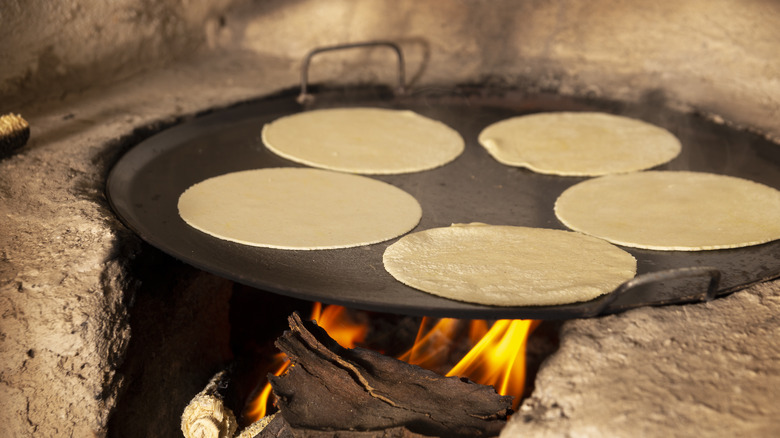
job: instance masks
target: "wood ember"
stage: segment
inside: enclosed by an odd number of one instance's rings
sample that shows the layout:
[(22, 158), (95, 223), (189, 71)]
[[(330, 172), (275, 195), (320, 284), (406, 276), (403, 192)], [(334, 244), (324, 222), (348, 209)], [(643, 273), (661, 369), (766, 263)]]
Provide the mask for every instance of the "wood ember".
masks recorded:
[(498, 395), (494, 388), (455, 377), (446, 377), (375, 352), (358, 348), (345, 350), (312, 321), (303, 322), (298, 314), (293, 314), (289, 319), (291, 329), (276, 341), (276, 345), (290, 357), (293, 367), (283, 376), (269, 378), (285, 425), (279, 420), (271, 423), (280, 430), (289, 430), (292, 435), (281, 434), (269, 425), (261, 436), (345, 436), (446, 436), (451, 437), (496, 436), (504, 426), (510, 409), (512, 397)]

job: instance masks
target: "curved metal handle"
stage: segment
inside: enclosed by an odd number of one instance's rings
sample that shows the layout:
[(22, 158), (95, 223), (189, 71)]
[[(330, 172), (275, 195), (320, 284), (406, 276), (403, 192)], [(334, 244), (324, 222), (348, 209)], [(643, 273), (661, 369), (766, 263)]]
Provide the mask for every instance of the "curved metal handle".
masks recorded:
[(715, 298), (719, 287), (721, 276), (721, 271), (713, 267), (690, 267), (684, 268), (671, 269), (643, 274), (637, 276), (632, 279), (625, 282), (611, 293), (603, 297), (598, 304), (592, 311), (588, 312), (588, 317), (596, 316), (601, 314), (605, 311), (621, 296), (640, 286), (656, 282), (686, 278), (697, 277), (709, 277), (710, 279), (707, 288), (704, 292), (700, 292), (689, 295), (666, 300), (662, 300), (652, 303), (643, 303), (637, 306), (656, 305), (678, 304), (703, 301), (709, 301)]
[(345, 44), (317, 48), (309, 52), (304, 59), (301, 68), (301, 92), (297, 99), (298, 102), (302, 104), (313, 100), (313, 96), (308, 93), (308, 72), (310, 63), (313, 56), (323, 52), (356, 48), (381, 46), (385, 46), (394, 50), (398, 58), (398, 92), (402, 94), (405, 90), (405, 70), (403, 53), (399, 45), (393, 42), (387, 41), (372, 41), (359, 43)]

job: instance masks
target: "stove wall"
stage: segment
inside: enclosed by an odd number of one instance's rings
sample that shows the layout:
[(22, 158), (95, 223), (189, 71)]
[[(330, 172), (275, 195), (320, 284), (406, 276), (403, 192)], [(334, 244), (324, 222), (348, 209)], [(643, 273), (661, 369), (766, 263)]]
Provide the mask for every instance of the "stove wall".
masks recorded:
[(763, 0), (742, 1), (716, 0), (634, 2), (622, 0), (562, 1), (352, 2), (348, 1), (302, 2), (251, 18), (241, 34), (241, 43), (255, 52), (299, 59), (311, 47), (337, 42), (387, 38), (402, 42), (407, 50), (411, 70), (420, 83), (465, 82), (492, 80), (515, 85), (547, 87), (566, 93), (594, 94), (625, 99), (635, 99), (651, 89), (662, 89), (674, 100), (738, 121), (767, 127), (777, 134), (780, 105), (780, 58), (776, 55), (780, 42), (780, 3)]
[[(7, 61), (0, 73), (0, 94), (13, 95), (22, 92), (37, 99), (43, 91), (57, 96), (123, 78), (185, 58), (199, 47), (214, 52), (241, 49), (268, 58), (296, 62), (312, 47), (367, 39), (391, 39), (404, 44), (412, 77), (418, 84), (491, 80), (515, 84), (547, 87), (570, 93), (587, 93), (634, 100), (650, 89), (662, 89), (676, 101), (740, 122), (763, 128), (777, 136), (780, 105), (780, 58), (776, 54), (780, 39), (780, 4), (771, 0), (713, 0), (633, 2), (623, 0), (571, 1), (560, 0), (543, 2), (527, 0), (424, 2), (410, 0), (359, 2), (347, 0), (316, 1), (178, 0), (124, 0), (109, 3), (84, 0), (58, 2), (9, 0), (1, 5), (0, 56)], [(339, 56), (322, 62), (329, 64), (319, 78), (373, 79), (388, 75), (380, 62), (377, 70), (355, 74), (354, 64)]]
[(5, 0), (0, 5), (0, 59), (4, 59), (0, 72), (0, 95), (16, 95), (23, 93), (24, 102), (48, 96), (78, 92), (91, 87), (104, 85), (183, 58), (204, 44), (209, 29), (217, 28), (220, 13), (235, 0), (198, 0), (192, 1), (170, 0), (155, 1), (145, 0), (121, 0), (106, 2), (90, 0), (68, 0), (52, 2), (45, 0)]
[[(31, 122), (30, 143), (12, 156), (0, 157), (0, 363), (0, 421), (11, 436), (107, 435), (109, 419), (131, 380), (122, 367), (134, 335), (130, 317), (144, 296), (134, 271), (147, 248), (113, 218), (103, 194), (104, 177), (112, 161), (152, 126), (161, 127), (204, 110), (267, 94), (297, 84), (299, 60), (313, 46), (378, 38), (400, 41), (407, 55), (410, 82), (421, 87), (474, 82), (634, 100), (661, 90), (671, 104), (703, 112), (780, 137), (780, 3), (770, 0), (713, 0), (635, 2), (615, 0), (571, 1), (421, 1), (205, 0), (36, 1), (7, 0), (0, 3), (0, 112), (20, 112)], [(578, 391), (622, 384), (638, 375), (625, 371), (649, 362), (646, 346), (672, 345), (659, 370), (677, 369), (682, 376), (695, 367), (689, 353), (701, 340), (723, 355), (716, 356), (706, 380), (673, 379), (674, 385), (709, 385), (727, 394), (735, 388), (716, 378), (751, 358), (760, 364), (739, 375), (740, 400), (764, 400), (761, 383), (777, 386), (778, 322), (768, 315), (776, 314), (780, 285), (772, 284), (719, 303), (714, 314), (695, 306), (697, 316), (713, 319), (707, 324), (685, 324), (674, 340), (653, 329), (646, 339), (635, 335), (604, 340), (613, 332), (680, 319), (673, 309), (645, 309), (616, 317), (568, 323), (562, 351), (541, 376), (546, 382), (527, 411), (529, 429), (542, 434), (596, 434), (605, 419), (591, 416), (587, 406), (598, 406), (599, 392), (587, 396)], [(393, 59), (377, 49), (321, 56), (311, 65), (313, 81), (392, 81)], [(642, 403), (643, 396), (678, 398), (674, 409), (706, 405), (707, 391), (668, 392), (662, 388), (652, 394), (630, 393), (632, 402), (615, 405), (616, 418), (632, 418), (612, 425), (617, 436), (642, 419), (648, 435), (669, 436), (676, 424), (664, 421), (663, 403)], [(159, 320), (184, 321), (194, 313), (179, 302), (205, 306), (227, 293), (210, 295), (200, 287), (169, 287), (163, 282), (152, 285), (151, 300), (170, 297), (156, 312)], [(188, 360), (202, 377), (228, 356), (216, 338), (216, 354), (208, 360), (190, 360), (203, 347), (199, 341), (186, 342), (169, 328), (161, 332), (153, 354), (164, 352), (167, 338), (183, 349), (178, 364)], [(733, 354), (730, 345), (759, 335), (760, 354), (750, 349)], [(163, 435), (175, 436), (177, 418), (148, 421)], [(780, 418), (772, 399), (769, 408), (751, 407), (759, 418)], [(213, 323), (212, 335), (220, 337), (224, 308), (217, 305)], [(557, 373), (571, 374), (583, 384), (552, 383)], [(735, 337), (716, 330), (732, 317)], [(570, 365), (590, 361), (587, 374), (577, 375)], [(619, 345), (606, 362), (601, 345)], [(613, 368), (627, 372), (606, 383)], [(578, 390), (574, 398), (564, 398), (567, 388)], [(156, 382), (170, 382), (173, 371)], [(220, 292), (226, 286), (211, 278)], [(198, 297), (178, 296), (196, 290)], [(159, 389), (161, 401), (170, 395)]]

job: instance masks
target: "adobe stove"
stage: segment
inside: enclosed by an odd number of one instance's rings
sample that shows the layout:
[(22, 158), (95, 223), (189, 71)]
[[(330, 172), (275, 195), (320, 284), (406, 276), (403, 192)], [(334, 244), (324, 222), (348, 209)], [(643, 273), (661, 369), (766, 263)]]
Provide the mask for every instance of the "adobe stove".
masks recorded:
[[(780, 169), (780, 58), (780, 6), (772, 2), (655, 2), (647, 6), (607, 0), (574, 3), (565, 1), (353, 2), (207, 0), (196, 2), (122, 0), (109, 5), (87, 0), (74, 0), (56, 5), (11, 1), (0, 4), (0, 114), (20, 114), (31, 124), (28, 144), (0, 156), (0, 417), (7, 436), (180, 436), (179, 419), (185, 406), (219, 370), (235, 359), (236, 328), (229, 324), (247, 284), (275, 293), (257, 291), (258, 319), (284, 319), (302, 303), (287, 300), (284, 279), (301, 280), (302, 263), (266, 258), (261, 269), (218, 270), (201, 262), (205, 250), (186, 235), (154, 230), (154, 239), (113, 210), (106, 195), (109, 170), (143, 148), (149, 156), (166, 156), (154, 173), (130, 165), (131, 193), (147, 193), (150, 199), (125, 205), (161, 221), (170, 221), (168, 206), (154, 204), (171, 195), (168, 176), (203, 170), (198, 158), (168, 154), (153, 134), (195, 129), (188, 141), (214, 126), (227, 126), (221, 141), (260, 142), (243, 131), (247, 112), (259, 108), (268, 116), (301, 108), (294, 95), (301, 84), (301, 60), (314, 48), (367, 41), (392, 41), (402, 49), (406, 94), (396, 97), (398, 59), (383, 47), (336, 51), (314, 58), (306, 71), (317, 105), (336, 106), (344, 100), (393, 103), (442, 114), (468, 131), (489, 118), (516, 112), (572, 108), (622, 113), (670, 127), (695, 146), (669, 166), (738, 175), (776, 187)], [(296, 287), (293, 299), (316, 300), (404, 314), (490, 318), (529, 318), (562, 320), (557, 351), (542, 364), (533, 383), (534, 390), (500, 432), (502, 436), (775, 436), (780, 426), (780, 338), (780, 255), (774, 242), (745, 252), (721, 251), (659, 257), (642, 253), (641, 275), (680, 268), (695, 275), (643, 279), (688, 303), (657, 306), (633, 283), (622, 298), (560, 309), (506, 309), (500, 313), (439, 300), (377, 302), (372, 277), (308, 278), (317, 288)], [(327, 290), (337, 281), (353, 282), (369, 292), (338, 301)], [(328, 276), (328, 260), (309, 263), (319, 276)], [(247, 265), (244, 255), (228, 251), (220, 259)], [(541, 180), (546, 191), (560, 190), (553, 179)], [(172, 252), (163, 239), (184, 241)], [(206, 150), (207, 159), (218, 163), (219, 151)], [(483, 119), (468, 116), (476, 108)]]

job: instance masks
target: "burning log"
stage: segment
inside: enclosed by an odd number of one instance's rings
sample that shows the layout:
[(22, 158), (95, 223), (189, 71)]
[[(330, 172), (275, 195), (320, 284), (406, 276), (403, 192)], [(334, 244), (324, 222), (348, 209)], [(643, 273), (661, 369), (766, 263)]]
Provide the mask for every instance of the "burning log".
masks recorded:
[(290, 357), (293, 367), (281, 377), (270, 377), (280, 414), (257, 437), (284, 436), (355, 436), (395, 436), (399, 437), (428, 436), (496, 436), (503, 427), (510, 410), (512, 397), (498, 395), (494, 388), (455, 377), (446, 377), (369, 350), (343, 348), (313, 321), (303, 322), (297, 313), (289, 317), (290, 329), (275, 344)]
[(414, 433), (403, 427), (397, 427), (376, 431), (332, 431), (304, 430), (293, 428), (280, 414), (275, 414), (271, 416), (267, 426), (263, 426), (262, 434), (244, 436), (246, 429), (239, 438), (297, 438), (301, 437), (314, 438), (426, 438), (426, 436)]

